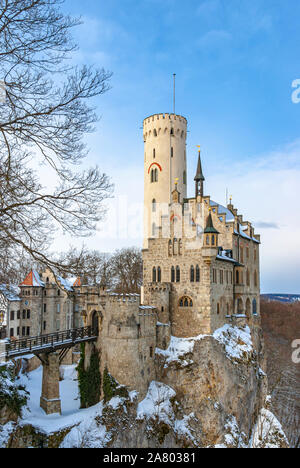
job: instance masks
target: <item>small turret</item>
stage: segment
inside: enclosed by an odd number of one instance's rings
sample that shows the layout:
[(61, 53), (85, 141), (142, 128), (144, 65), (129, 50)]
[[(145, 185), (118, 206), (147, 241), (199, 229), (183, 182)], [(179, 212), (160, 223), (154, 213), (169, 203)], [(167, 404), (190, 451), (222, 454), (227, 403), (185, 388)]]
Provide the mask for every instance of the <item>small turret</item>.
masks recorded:
[(205, 237), (205, 244), (206, 246), (217, 247), (218, 245), (218, 236), (219, 232), (214, 228), (213, 223), (211, 212), (210, 212), (208, 217), (207, 220), (206, 227), (204, 231)]
[(199, 146), (198, 161), (197, 170), (195, 178), (194, 177), (195, 183), (195, 197), (197, 198), (198, 196), (203, 197), (204, 193), (204, 184), (205, 178), (203, 174), (201, 160), (201, 151)]

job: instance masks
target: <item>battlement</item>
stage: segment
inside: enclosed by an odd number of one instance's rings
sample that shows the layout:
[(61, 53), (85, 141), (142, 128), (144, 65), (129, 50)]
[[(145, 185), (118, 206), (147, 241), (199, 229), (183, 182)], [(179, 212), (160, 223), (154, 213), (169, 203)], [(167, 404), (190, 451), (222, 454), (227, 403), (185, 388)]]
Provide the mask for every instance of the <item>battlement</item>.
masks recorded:
[(140, 295), (138, 294), (130, 294), (114, 293), (110, 293), (108, 297), (110, 302), (137, 303), (137, 302), (140, 303)]
[(148, 124), (150, 124), (154, 123), (158, 121), (163, 121), (168, 122), (168, 121), (172, 122), (176, 121), (182, 123), (183, 125), (187, 125), (187, 119), (184, 117), (180, 115), (168, 113), (162, 113), (158, 114), (154, 114), (144, 119), (143, 124), (144, 127), (148, 126)]

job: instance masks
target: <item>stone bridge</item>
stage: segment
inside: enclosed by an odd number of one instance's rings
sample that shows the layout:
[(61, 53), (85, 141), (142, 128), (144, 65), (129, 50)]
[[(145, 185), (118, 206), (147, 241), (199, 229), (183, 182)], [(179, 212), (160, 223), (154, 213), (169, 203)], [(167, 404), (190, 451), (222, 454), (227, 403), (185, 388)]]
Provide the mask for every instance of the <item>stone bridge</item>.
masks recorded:
[(98, 336), (98, 328), (89, 326), (82, 328), (72, 329), (60, 332), (34, 337), (28, 337), (17, 340), (7, 340), (0, 342), (0, 359), (2, 355), (2, 361), (8, 361), (12, 359), (32, 354), (38, 357), (42, 363), (43, 367), (42, 393), (41, 394), (40, 405), (47, 414), (61, 413), (61, 404), (59, 390), (59, 379), (60, 381), (59, 369), (60, 365), (67, 353), (69, 349), (80, 343), (91, 342), (96, 341)]

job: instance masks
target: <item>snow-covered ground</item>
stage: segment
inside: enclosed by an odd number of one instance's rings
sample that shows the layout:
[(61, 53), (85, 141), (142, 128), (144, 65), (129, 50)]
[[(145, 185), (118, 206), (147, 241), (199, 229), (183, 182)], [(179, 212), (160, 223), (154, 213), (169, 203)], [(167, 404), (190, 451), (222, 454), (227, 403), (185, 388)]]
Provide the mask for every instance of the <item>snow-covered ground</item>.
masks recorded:
[(44, 433), (49, 434), (81, 423), (82, 421), (91, 416), (94, 418), (102, 407), (101, 403), (93, 407), (86, 409), (80, 409), (80, 402), (76, 369), (76, 365), (71, 366), (61, 366), (61, 374), (64, 379), (60, 383), (60, 391), (62, 414), (48, 415), (40, 408), (40, 400), (42, 385), (42, 366), (29, 374), (28, 376), (22, 375), (18, 382), (26, 387), (26, 390), (30, 392), (30, 397), (28, 401), (28, 408), (23, 410), (23, 416), (19, 423), (22, 425), (30, 424)]

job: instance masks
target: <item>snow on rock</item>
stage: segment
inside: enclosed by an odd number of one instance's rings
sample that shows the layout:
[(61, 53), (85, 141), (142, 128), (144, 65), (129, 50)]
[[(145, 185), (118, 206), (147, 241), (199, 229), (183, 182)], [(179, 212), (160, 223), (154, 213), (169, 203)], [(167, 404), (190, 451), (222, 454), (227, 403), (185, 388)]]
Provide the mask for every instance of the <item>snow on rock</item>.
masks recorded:
[(194, 413), (189, 414), (191, 415), (186, 415), (180, 420), (175, 420), (174, 425), (174, 432), (179, 436), (189, 439), (195, 443), (196, 445), (196, 441), (192, 433), (193, 432), (189, 425), (189, 424), (195, 417)]
[(202, 339), (207, 335), (199, 335), (198, 337), (190, 338), (179, 338), (172, 336), (170, 342), (169, 347), (165, 350), (159, 349), (161, 348), (156, 348), (156, 354), (161, 356), (165, 358), (165, 368), (170, 363), (175, 361), (180, 362), (181, 366), (187, 366), (193, 362), (185, 356), (193, 352), (194, 348), (195, 342)]
[(179, 338), (172, 336), (170, 342), (169, 347), (165, 350), (156, 347), (156, 354), (164, 358), (165, 360), (165, 369), (172, 362), (178, 362), (183, 367), (187, 366), (193, 362), (189, 354), (193, 353), (195, 344), (196, 342), (208, 337), (212, 337), (217, 341), (225, 346), (226, 355), (228, 358), (241, 359), (252, 354), (253, 348), (250, 329), (248, 326), (242, 327), (238, 327), (226, 324), (221, 328), (215, 331), (213, 335), (200, 335), (196, 337), (188, 338)]
[(12, 433), (16, 425), (15, 423), (11, 422), (10, 422), (3, 426), (0, 425), (0, 449), (5, 448), (6, 448), (7, 444)]
[(242, 359), (247, 356), (250, 356), (253, 352), (253, 347), (250, 329), (248, 326), (242, 327), (243, 328), (233, 326), (226, 324), (221, 328), (215, 331), (213, 335), (214, 339), (225, 346), (226, 356), (230, 359), (234, 359), (238, 360)]
[(147, 419), (156, 418), (160, 421), (162, 421), (167, 424), (171, 424), (174, 419), (173, 409), (171, 404), (170, 399), (176, 395), (175, 391), (170, 387), (160, 382), (152, 381), (149, 387), (148, 392), (146, 397), (143, 401), (139, 403), (137, 410), (137, 419)]
[(254, 429), (251, 441), (251, 448), (284, 448), (289, 446), (289, 443), (284, 433), (281, 425), (273, 413), (268, 410), (264, 408), (260, 412), (257, 423)]
[(59, 448), (104, 448), (112, 438), (109, 432), (107, 432), (106, 427), (100, 423), (100, 419), (102, 415), (103, 407), (103, 403), (96, 406), (98, 407), (93, 407), (93, 413), (87, 413), (86, 415), (78, 425), (72, 428), (65, 438)]

